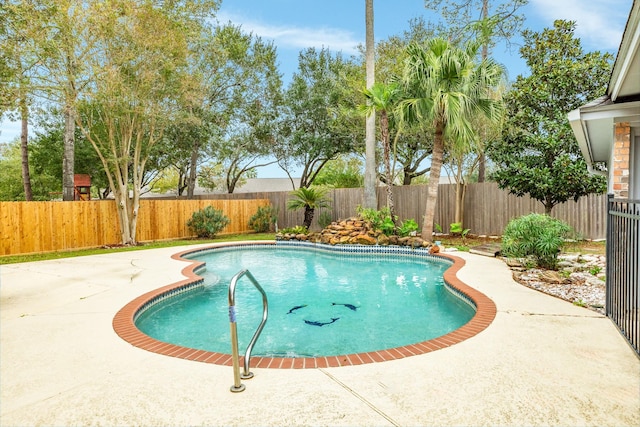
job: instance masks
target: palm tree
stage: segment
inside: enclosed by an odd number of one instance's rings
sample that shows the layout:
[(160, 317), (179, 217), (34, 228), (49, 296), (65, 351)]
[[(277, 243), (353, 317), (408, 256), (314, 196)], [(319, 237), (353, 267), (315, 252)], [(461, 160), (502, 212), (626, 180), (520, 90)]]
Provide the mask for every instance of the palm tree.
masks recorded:
[(426, 120), (431, 121), (435, 130), (434, 142), (422, 234), (422, 238), (428, 241), (432, 239), (435, 208), (445, 145), (445, 141), (468, 141), (473, 139), (474, 131), (471, 120), (474, 115), (482, 114), (491, 120), (499, 120), (502, 107), (502, 101), (491, 99), (490, 92), (502, 79), (505, 74), (504, 68), (489, 57), (477, 63), (476, 59), (480, 44), (476, 42), (470, 42), (461, 47), (453, 46), (445, 39), (435, 38), (423, 45), (412, 43), (407, 48), (408, 55), (403, 72), (403, 88), (407, 96), (399, 105), (405, 120)]
[(299, 189), (295, 190), (289, 193), (294, 197), (288, 201), (287, 206), (288, 210), (296, 210), (305, 208), (303, 226), (309, 229), (313, 218), (315, 209), (329, 207), (329, 203), (326, 198), (326, 190), (321, 188), (313, 187), (308, 188), (304, 187), (300, 187)]
[(399, 87), (395, 84), (388, 84), (376, 83), (371, 88), (363, 90), (363, 92), (369, 103), (363, 107), (365, 114), (370, 115), (374, 115), (379, 111), (379, 119), (381, 136), (383, 147), (383, 153), (385, 169), (387, 194), (387, 206), (390, 211), (392, 220), (395, 222), (395, 213), (392, 188), (393, 182), (393, 175), (390, 163), (390, 143), (389, 120), (389, 113), (393, 111), (398, 100), (399, 92)]
[[(375, 141), (375, 112), (366, 117), (365, 138), (365, 168), (364, 191), (364, 204), (366, 208), (377, 209), (376, 183), (377, 181), (376, 170)], [(373, 0), (365, 0), (365, 18), (366, 30), (365, 51), (366, 73), (366, 88), (370, 89), (373, 85), (375, 81), (375, 51), (374, 28), (374, 17)]]

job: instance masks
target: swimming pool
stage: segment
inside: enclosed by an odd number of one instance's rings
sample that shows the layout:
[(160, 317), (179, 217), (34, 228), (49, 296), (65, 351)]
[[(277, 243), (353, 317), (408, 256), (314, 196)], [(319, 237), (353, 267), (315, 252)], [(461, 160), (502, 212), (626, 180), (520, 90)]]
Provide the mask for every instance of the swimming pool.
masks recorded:
[[(428, 256), (427, 251), (380, 247), (327, 247), (323, 245), (299, 244), (292, 248), (270, 245), (231, 245), (233, 250), (216, 248), (178, 254), (183, 257), (208, 257), (205, 252), (212, 253), (205, 272), (199, 267), (203, 264), (195, 261), (189, 269), (194, 278), (147, 294), (129, 303), (114, 319), (114, 327), (121, 337), (135, 345), (149, 350), (184, 358), (222, 364), (230, 364), (229, 322), (226, 301), (228, 278), (242, 268), (249, 268), (269, 295), (269, 320), (253, 352), (256, 366), (280, 367), (335, 366), (393, 359), (431, 351), (451, 345), (474, 335), (488, 326), (495, 315), (495, 306), (486, 296), (465, 285), (454, 276), (462, 260)], [(164, 334), (177, 322), (171, 315), (157, 326), (153, 319), (158, 312), (181, 312), (189, 306), (198, 306), (222, 319), (218, 324), (210, 320), (203, 322), (187, 314), (185, 324), (194, 323), (194, 330), (206, 331), (204, 341), (193, 341), (189, 332), (177, 340)], [(244, 318), (238, 318), (240, 345), (242, 350), (259, 322), (250, 318), (261, 315), (261, 309), (253, 308), (261, 296), (250, 286), (239, 284), (238, 293), (242, 287), (251, 292), (238, 298), (236, 305)], [(361, 271), (379, 265), (384, 273), (374, 287)], [(337, 263), (348, 273), (338, 280), (324, 265), (339, 256)], [(256, 261), (266, 260), (266, 253), (275, 254), (276, 258), (266, 262), (268, 269), (266, 273), (259, 271)], [(422, 276), (418, 273), (432, 263), (439, 272), (435, 275)], [(451, 310), (457, 313), (441, 323), (431, 315), (438, 317)], [(392, 312), (400, 312), (399, 323), (391, 324), (388, 320)], [(302, 276), (307, 285), (291, 284), (292, 276)], [(318, 292), (307, 295), (290, 291), (308, 288)], [(304, 260), (291, 256), (302, 251), (308, 255)], [(297, 341), (302, 342), (302, 347), (294, 346)], [(453, 262), (453, 267), (441, 274)], [(272, 283), (268, 276), (276, 278)]]
[[(444, 335), (467, 323), (475, 313), (475, 306), (452, 293), (444, 284), (443, 273), (452, 264), (447, 260), (424, 256), (409, 256), (391, 252), (349, 253), (286, 245), (274, 247), (260, 246), (220, 249), (197, 254), (192, 258), (206, 262), (207, 270), (200, 273), (204, 280), (204, 286), (156, 305), (143, 313), (136, 319), (136, 324), (141, 331), (156, 339), (184, 346), (219, 352), (229, 351), (230, 341), (228, 306), (228, 284), (239, 270), (248, 269), (268, 294), (269, 302), (269, 319), (253, 351), (254, 356), (285, 357), (316, 357), (375, 351), (421, 342)], [(245, 348), (261, 320), (262, 302), (260, 293), (247, 280), (239, 282), (236, 294), (236, 314), (240, 348)]]

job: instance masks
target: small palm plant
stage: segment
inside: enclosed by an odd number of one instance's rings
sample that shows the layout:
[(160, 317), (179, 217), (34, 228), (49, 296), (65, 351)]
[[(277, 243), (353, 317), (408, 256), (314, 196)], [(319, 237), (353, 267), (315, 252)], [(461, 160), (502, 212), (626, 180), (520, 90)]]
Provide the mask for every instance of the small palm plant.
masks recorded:
[(538, 266), (547, 269), (557, 269), (558, 256), (565, 241), (572, 233), (570, 226), (559, 220), (544, 214), (533, 213), (510, 221), (503, 232), (502, 245), (502, 254), (508, 257), (523, 258), (529, 256), (533, 256)]
[(316, 187), (311, 188), (300, 187), (299, 189), (295, 190), (290, 193), (292, 197), (287, 204), (287, 208), (290, 210), (296, 210), (304, 208), (304, 217), (303, 226), (309, 229), (314, 215), (315, 209), (329, 207), (329, 203), (326, 197), (327, 190)]

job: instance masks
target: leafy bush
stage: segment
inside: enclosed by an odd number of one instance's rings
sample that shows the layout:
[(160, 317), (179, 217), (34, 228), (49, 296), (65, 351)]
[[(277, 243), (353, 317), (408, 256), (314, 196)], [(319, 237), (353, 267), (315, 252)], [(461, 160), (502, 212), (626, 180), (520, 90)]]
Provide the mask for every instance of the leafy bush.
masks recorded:
[(272, 231), (272, 227), (276, 222), (277, 218), (277, 214), (275, 208), (270, 205), (268, 206), (263, 206), (259, 207), (257, 211), (249, 220), (248, 226), (253, 230), (259, 233), (263, 233), (265, 232)]
[(306, 227), (302, 226), (298, 226), (281, 229), (280, 232), (283, 234), (306, 234), (308, 233), (308, 229)]
[(458, 223), (451, 223), (450, 226), (450, 233), (453, 234), (461, 234), (462, 232), (462, 223), (460, 222), (456, 222)]
[(359, 205), (356, 210), (357, 215), (364, 221), (368, 221), (374, 229), (382, 230), (388, 235), (384, 230), (388, 230), (390, 235), (393, 231), (393, 228), (388, 224), (393, 224), (393, 220), (392, 222), (391, 219), (390, 209), (386, 207), (379, 210), (371, 208), (363, 208)]
[(402, 223), (398, 230), (398, 235), (402, 237), (408, 236), (412, 234), (413, 233), (417, 232), (418, 228), (418, 226), (417, 222), (413, 219), (408, 219), (403, 222)]
[[(417, 231), (419, 227), (416, 221), (412, 219), (407, 219), (399, 226), (392, 220), (390, 210), (389, 208), (385, 207), (379, 210), (358, 206), (356, 211), (359, 217), (364, 221), (368, 221), (371, 225), (373, 229), (382, 231), (385, 235), (389, 236), (395, 234), (402, 237), (408, 236)], [(396, 215), (395, 219), (398, 220)]]
[(380, 223), (379, 229), (387, 236), (393, 235), (395, 232), (396, 227), (390, 216), (388, 216), (383, 219), (381, 225)]
[(187, 222), (187, 226), (199, 237), (212, 238), (230, 223), (230, 219), (223, 214), (222, 210), (215, 209), (211, 206), (207, 206), (206, 208), (193, 213), (191, 218)]
[(502, 239), (502, 252), (504, 256), (520, 258), (532, 256), (539, 267), (550, 269), (557, 269), (557, 257), (565, 241), (571, 232), (571, 228), (566, 223), (543, 214), (530, 214), (510, 221), (504, 231)]
[(470, 229), (463, 229), (462, 226), (463, 225), (460, 221), (455, 223), (451, 223), (450, 226), (450, 234), (455, 235), (459, 235), (465, 238), (468, 233), (469, 233)]

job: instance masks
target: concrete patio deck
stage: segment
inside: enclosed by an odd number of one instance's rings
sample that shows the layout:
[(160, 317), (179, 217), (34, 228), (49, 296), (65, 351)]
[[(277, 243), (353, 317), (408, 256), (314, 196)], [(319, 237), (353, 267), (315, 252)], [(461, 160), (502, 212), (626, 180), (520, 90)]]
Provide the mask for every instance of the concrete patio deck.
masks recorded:
[(640, 361), (608, 318), (514, 283), (509, 269), (499, 260), (466, 253), (455, 254), (467, 261), (458, 278), (492, 298), (498, 308), (496, 319), (485, 331), (459, 344), (426, 354), (386, 362), (346, 367), (314, 369), (253, 369), (256, 378), (244, 381), (246, 391), (236, 394), (229, 392), (234, 378), (230, 367), (195, 362), (146, 352), (123, 341), (113, 332), (112, 321), (116, 312), (134, 298), (150, 290), (183, 279), (184, 262), (171, 259), (171, 255), (189, 247), (177, 247), (0, 266), (0, 426), (54, 425), (157, 426), (269, 425), (404, 426), (429, 425), (545, 425), (640, 426)]

